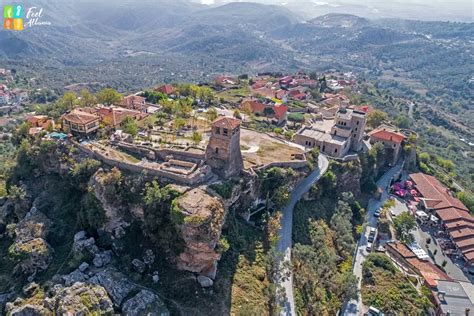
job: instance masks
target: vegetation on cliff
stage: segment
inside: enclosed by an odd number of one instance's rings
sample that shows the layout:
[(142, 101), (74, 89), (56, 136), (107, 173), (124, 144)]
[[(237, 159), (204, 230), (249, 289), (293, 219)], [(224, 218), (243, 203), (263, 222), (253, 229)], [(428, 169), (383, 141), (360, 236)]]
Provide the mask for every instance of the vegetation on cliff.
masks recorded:
[(425, 292), (424, 288), (417, 290), (410, 280), (406, 277), (395, 267), (390, 259), (384, 254), (374, 253), (369, 255), (363, 263), (362, 272), (363, 276), (362, 283), (362, 299), (365, 305), (369, 306), (373, 306), (399, 314), (409, 315), (425, 313), (432, 305), (429, 299), (430, 291)]

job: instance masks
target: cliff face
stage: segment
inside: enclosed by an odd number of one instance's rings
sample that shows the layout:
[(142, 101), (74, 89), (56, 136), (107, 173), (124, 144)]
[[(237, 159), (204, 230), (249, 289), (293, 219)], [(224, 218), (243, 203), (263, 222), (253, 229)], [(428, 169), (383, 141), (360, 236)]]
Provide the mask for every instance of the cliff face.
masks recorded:
[(208, 194), (202, 187), (198, 187), (186, 192), (175, 201), (172, 212), (175, 223), (185, 243), (184, 251), (176, 258), (177, 269), (180, 269), (198, 273), (214, 278), (217, 266), (217, 262), (220, 258), (220, 254), (215, 250), (221, 234), (222, 227), (225, 221), (227, 210), (221, 200)]
[(352, 192), (357, 198), (361, 193), (361, 186), (362, 168), (359, 160), (356, 160), (344, 163), (332, 162), (331, 168), (335, 173), (337, 177), (336, 188), (337, 192), (341, 193), (344, 192)]
[(89, 184), (92, 189), (95, 196), (100, 203), (105, 212), (105, 216), (106, 220), (103, 229), (107, 232), (118, 236), (123, 229), (129, 225), (123, 218), (124, 216), (123, 204), (117, 193), (117, 183), (120, 183), (121, 174), (116, 168), (109, 172), (99, 169), (92, 177)]

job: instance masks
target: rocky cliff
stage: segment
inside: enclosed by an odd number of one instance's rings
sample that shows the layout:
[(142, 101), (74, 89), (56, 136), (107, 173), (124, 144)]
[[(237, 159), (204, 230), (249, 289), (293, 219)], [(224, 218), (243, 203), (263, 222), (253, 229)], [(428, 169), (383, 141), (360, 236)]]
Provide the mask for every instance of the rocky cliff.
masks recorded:
[(179, 232), (185, 243), (184, 251), (180, 253), (176, 260), (178, 269), (199, 273), (214, 278), (217, 267), (217, 262), (220, 258), (220, 253), (215, 250), (220, 238), (222, 227), (224, 223), (227, 211), (221, 199), (210, 195), (203, 187), (198, 187), (185, 193), (176, 200), (173, 206), (173, 216)]
[(352, 192), (357, 198), (361, 193), (361, 186), (362, 168), (358, 159), (353, 161), (342, 163), (331, 161), (331, 169), (335, 174), (337, 178), (336, 185), (336, 190), (338, 193), (347, 192)]
[(18, 262), (15, 268), (15, 272), (20, 272), (29, 275), (34, 274), (47, 268), (52, 258), (52, 248), (45, 240), (48, 230), (51, 225), (51, 221), (42, 213), (41, 213), (34, 206), (19, 223), (15, 227), (14, 231), (15, 239), (14, 243), (10, 246), (8, 255)]

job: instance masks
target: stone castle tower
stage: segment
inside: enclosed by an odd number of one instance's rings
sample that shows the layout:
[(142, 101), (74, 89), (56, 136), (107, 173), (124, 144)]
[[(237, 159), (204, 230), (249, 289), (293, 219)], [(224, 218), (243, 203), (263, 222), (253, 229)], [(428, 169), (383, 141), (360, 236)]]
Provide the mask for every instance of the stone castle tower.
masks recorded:
[(243, 161), (240, 146), (240, 121), (236, 119), (227, 117), (222, 117), (213, 122), (211, 126), (212, 129), (210, 139), (206, 151), (206, 162), (212, 169), (215, 173), (223, 177), (228, 177), (238, 174), (243, 168)]

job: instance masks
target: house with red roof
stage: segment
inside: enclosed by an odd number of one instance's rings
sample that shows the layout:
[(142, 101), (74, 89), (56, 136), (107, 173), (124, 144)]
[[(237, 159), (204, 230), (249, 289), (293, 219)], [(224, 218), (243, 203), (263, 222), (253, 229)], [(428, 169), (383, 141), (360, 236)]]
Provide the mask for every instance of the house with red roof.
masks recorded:
[(29, 129), (29, 135), (30, 135), (34, 136), (42, 131), (50, 129), (55, 127), (55, 123), (53, 119), (47, 116), (43, 115), (35, 115), (27, 117), (27, 122), (30, 128)]
[(160, 92), (165, 94), (169, 96), (175, 93), (175, 89), (172, 85), (168, 84), (166, 84), (161, 86), (160, 86), (154, 89), (154, 91)]
[(130, 95), (125, 97), (124, 97), (121, 104), (120, 105), (128, 109), (137, 110), (141, 112), (146, 112), (146, 98), (140, 96), (134, 95)]
[(390, 165), (395, 165), (399, 158), (402, 150), (402, 146), (404, 141), (406, 140), (406, 136), (400, 133), (394, 128), (390, 126), (386, 125), (382, 125), (369, 133), (370, 144), (383, 143), (387, 156), (392, 158)]
[(423, 278), (426, 285), (428, 285), (431, 289), (435, 289), (438, 284), (438, 280), (453, 280), (448, 275), (434, 264), (427, 260), (423, 260), (418, 258), (413, 251), (401, 242), (396, 241), (394, 242), (387, 242), (384, 247), (385, 247), (388, 256), (400, 266), (409, 274), (416, 274)]
[(273, 114), (267, 117), (275, 119), (277, 124), (281, 124), (287, 120), (287, 116), (288, 108), (286, 105), (277, 105), (264, 103), (257, 101), (251, 100), (247, 100), (241, 103), (241, 109), (249, 108), (253, 114), (260, 116), (265, 116), (271, 111), (265, 109), (269, 109), (273, 110)]
[(469, 212), (466, 206), (458, 199), (453, 196), (448, 188), (447, 188), (433, 176), (420, 173), (410, 174), (410, 178), (413, 182), (416, 189), (420, 194), (422, 203), (421, 204), (422, 208), (435, 215), (440, 219), (441, 224), (449, 236), (457, 250), (469, 264), (474, 265), (474, 218)]
[(87, 135), (91, 134), (95, 132), (99, 129), (99, 123), (100, 119), (99, 115), (87, 112), (82, 109), (78, 108), (65, 114), (61, 117), (63, 124), (63, 129), (67, 132), (74, 132), (80, 134)]
[(97, 109), (97, 113), (100, 117), (100, 121), (104, 124), (116, 128), (122, 125), (123, 122), (126, 117), (130, 117), (138, 121), (139, 121), (145, 118), (148, 115), (139, 111), (119, 107), (115, 107), (111, 106), (112, 107), (101, 107)]

